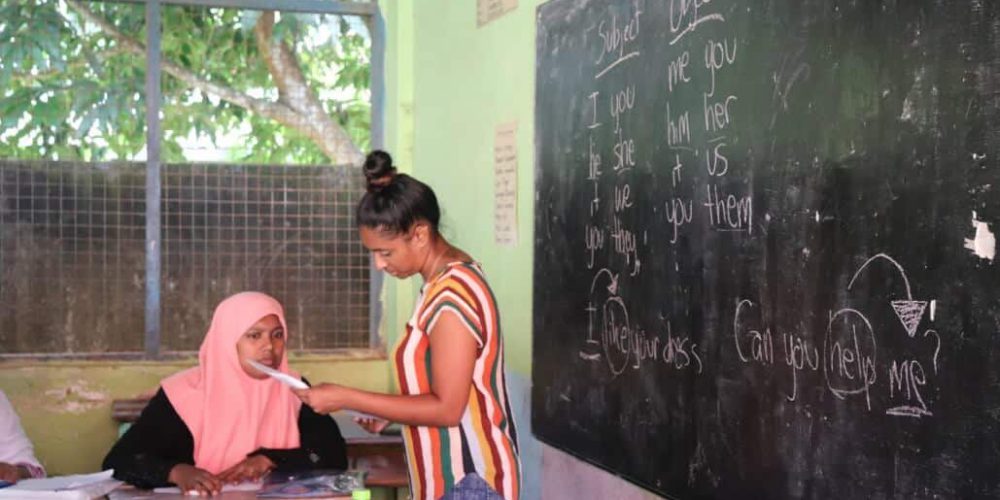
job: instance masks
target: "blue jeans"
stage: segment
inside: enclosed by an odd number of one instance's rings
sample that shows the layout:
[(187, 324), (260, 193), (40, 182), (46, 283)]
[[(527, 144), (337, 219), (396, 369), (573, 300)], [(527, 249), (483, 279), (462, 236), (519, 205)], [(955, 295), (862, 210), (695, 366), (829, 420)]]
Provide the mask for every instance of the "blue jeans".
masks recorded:
[(446, 492), (439, 500), (504, 500), (488, 483), (475, 473), (469, 473), (451, 489)]

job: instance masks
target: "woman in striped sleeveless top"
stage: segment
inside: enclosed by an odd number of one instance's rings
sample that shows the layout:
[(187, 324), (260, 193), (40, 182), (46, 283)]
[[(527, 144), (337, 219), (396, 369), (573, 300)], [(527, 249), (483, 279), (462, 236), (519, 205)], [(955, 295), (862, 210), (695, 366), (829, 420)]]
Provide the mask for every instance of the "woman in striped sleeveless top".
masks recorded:
[(369, 154), (363, 167), (368, 190), (356, 209), (361, 241), (371, 251), (377, 268), (401, 279), (419, 274), (424, 281), (419, 300), (392, 357), (402, 395), (379, 394), (332, 384), (323, 384), (297, 392), (304, 402), (320, 413), (350, 408), (379, 418), (357, 420), (371, 432), (377, 432), (393, 421), (403, 425), (413, 499), (518, 499), (520, 491), (520, 469), (515, 428), (506, 388), (502, 339), (496, 300), (479, 265), (466, 253), (448, 243), (438, 230), (440, 214), (434, 190), (409, 175), (397, 173), (387, 152), (377, 151)]

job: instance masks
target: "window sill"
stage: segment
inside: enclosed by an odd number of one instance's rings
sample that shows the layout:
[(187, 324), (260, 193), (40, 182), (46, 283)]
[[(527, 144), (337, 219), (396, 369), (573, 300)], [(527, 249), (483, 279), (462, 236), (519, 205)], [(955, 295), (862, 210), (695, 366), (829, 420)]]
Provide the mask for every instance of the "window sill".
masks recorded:
[[(197, 362), (197, 351), (169, 352), (153, 358), (139, 352), (50, 354), (35, 353), (15, 354), (0, 354), (0, 368), (9, 368), (39, 366), (51, 367), (56, 366), (115, 366), (126, 362), (132, 365), (170, 366), (175, 365), (182, 368), (190, 366)], [(351, 348), (312, 350), (289, 353), (289, 363), (304, 363), (328, 361), (353, 361), (386, 360), (388, 355), (383, 347)]]

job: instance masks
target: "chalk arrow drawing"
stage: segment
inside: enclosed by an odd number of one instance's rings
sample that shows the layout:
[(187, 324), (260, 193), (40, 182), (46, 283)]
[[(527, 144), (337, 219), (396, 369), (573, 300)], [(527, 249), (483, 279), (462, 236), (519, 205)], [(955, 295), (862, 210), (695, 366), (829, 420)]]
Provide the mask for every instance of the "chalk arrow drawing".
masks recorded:
[(913, 300), (910, 284), (904, 269), (899, 263), (889, 256), (883, 253), (879, 253), (866, 260), (856, 272), (848, 285), (847, 289), (850, 290), (854, 282), (865, 268), (871, 263), (877, 259), (884, 259), (888, 261), (896, 267), (901, 275), (905, 285), (907, 298), (906, 300), (892, 300), (891, 304), (898, 318), (910, 337), (914, 337), (919, 324), (928, 302), (926, 301)]
[[(599, 277), (606, 274), (609, 278), (610, 282), (606, 288), (613, 297), (617, 295), (619, 275), (612, 272), (606, 268), (602, 268), (596, 272), (592, 280), (590, 291), (591, 296), (593, 296)], [(592, 344), (596, 345), (600, 343), (593, 338), (594, 334), (594, 317), (598, 311), (592, 303), (588, 301), (588, 307), (584, 309), (588, 312), (588, 337), (585, 344)], [(582, 351), (579, 351), (580, 358), (589, 361), (597, 361), (603, 356), (599, 353), (593, 353)]]
[(603, 274), (607, 274), (611, 281), (607, 288), (608, 292), (612, 295), (617, 295), (618, 283), (618, 274), (614, 274), (608, 268), (601, 268), (593, 277), (590, 290), (591, 296), (593, 293), (599, 277)]

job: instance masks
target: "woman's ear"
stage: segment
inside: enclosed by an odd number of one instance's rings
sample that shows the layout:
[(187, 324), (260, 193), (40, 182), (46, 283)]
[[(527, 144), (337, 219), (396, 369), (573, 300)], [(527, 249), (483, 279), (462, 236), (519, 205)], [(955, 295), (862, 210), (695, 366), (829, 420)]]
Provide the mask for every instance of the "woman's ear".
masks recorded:
[(424, 221), (416, 221), (412, 227), (412, 236), (414, 241), (420, 249), (421, 248), (426, 247), (431, 241), (431, 233), (429, 224)]

